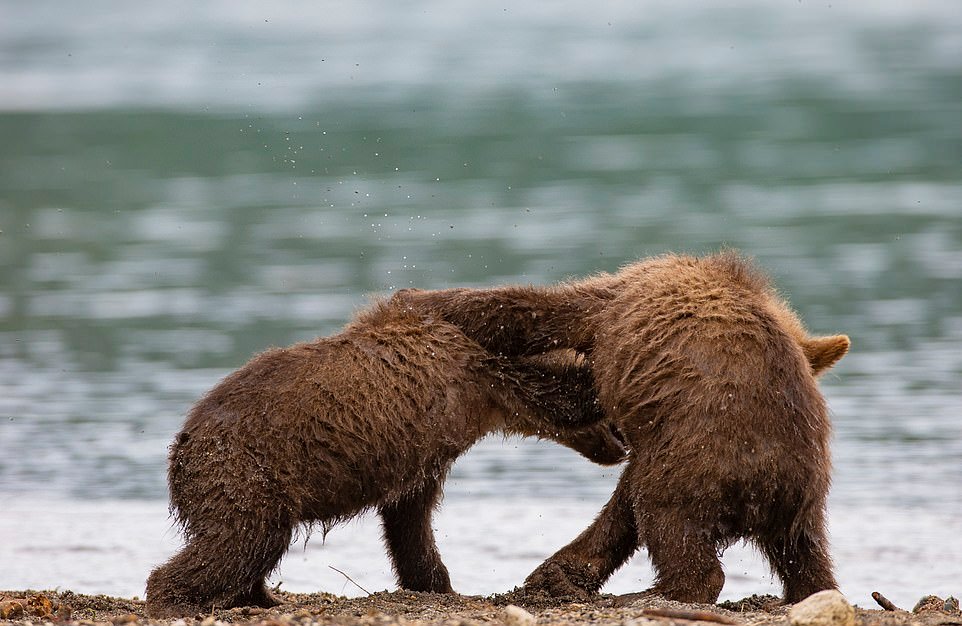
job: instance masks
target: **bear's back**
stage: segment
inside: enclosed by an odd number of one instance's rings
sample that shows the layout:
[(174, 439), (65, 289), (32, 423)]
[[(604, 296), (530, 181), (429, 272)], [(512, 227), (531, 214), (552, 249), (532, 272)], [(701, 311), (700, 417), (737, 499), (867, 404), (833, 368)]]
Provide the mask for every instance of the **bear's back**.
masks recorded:
[[(812, 459), (825, 455), (829, 428), (825, 405), (789, 320), (796, 319), (770, 287), (767, 278), (739, 256), (727, 253), (706, 257), (666, 256), (630, 265), (618, 273), (622, 289), (601, 315), (593, 365), (601, 403), (618, 418), (634, 450), (670, 449), (679, 459), (696, 465), (698, 455), (758, 455), (758, 462), (737, 464), (738, 470), (753, 473), (787, 452)], [(719, 470), (718, 464), (705, 470)]]
[(495, 426), (489, 421), (502, 418), (491, 410), (489, 394), (494, 380), (480, 360), (487, 354), (450, 324), (417, 316), (376, 303), (337, 335), (264, 351), (224, 379), (193, 407), (172, 451), (171, 480), (181, 493), (189, 490), (184, 477), (202, 470), (210, 476), (223, 474), (222, 483), (264, 475), (255, 482), (267, 484), (317, 519), (349, 515), (403, 490), (428, 475), (443, 474), (452, 460)]
[[(639, 367), (686, 368), (689, 376), (703, 377), (721, 384), (772, 384), (772, 376), (781, 376), (783, 369), (798, 366), (804, 369), (804, 356), (791, 328), (786, 323), (792, 314), (777, 297), (766, 279), (747, 262), (731, 253), (701, 258), (670, 255), (634, 264), (619, 272), (620, 290), (601, 314), (605, 319), (599, 323), (598, 351), (614, 355), (622, 376)], [(634, 379), (632, 385), (644, 387), (644, 379)]]

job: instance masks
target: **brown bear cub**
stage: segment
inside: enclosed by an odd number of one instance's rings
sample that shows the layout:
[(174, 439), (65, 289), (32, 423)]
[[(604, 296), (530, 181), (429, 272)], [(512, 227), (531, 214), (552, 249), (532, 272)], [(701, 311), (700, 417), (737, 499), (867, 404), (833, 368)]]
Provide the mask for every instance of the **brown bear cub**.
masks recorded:
[(337, 335), (262, 353), (223, 380), (192, 408), (170, 451), (168, 475), (172, 510), (183, 528), (187, 545), (148, 576), (147, 607), (153, 616), (183, 615), (236, 606), (277, 604), (265, 588), (265, 579), (284, 555), (297, 525), (321, 524), (326, 532), (331, 526), (373, 507), (381, 514), (384, 538), (401, 588), (423, 591), (452, 592), (449, 577), (436, 546), (430, 522), (446, 474), (456, 458), (485, 435), (497, 431), (551, 438), (600, 463), (616, 463), (624, 457), (624, 448), (597, 405), (588, 368), (567, 356), (511, 360), (491, 355), (452, 324), (381, 301), (358, 317)]
[(587, 354), (600, 402), (625, 439), (631, 454), (613, 496), (589, 528), (536, 569), (526, 580), (526, 589), (558, 595), (593, 594), (641, 545), (646, 547), (658, 577), (648, 592), (683, 602), (715, 603), (725, 580), (718, 553), (740, 538), (756, 542), (783, 583), (785, 600), (793, 603), (817, 591), (836, 587), (825, 531), (824, 511), (830, 480), (829, 417), (815, 378), (848, 352), (849, 340), (844, 336), (812, 338), (766, 278), (747, 261), (730, 252), (702, 258), (672, 255), (636, 262), (613, 274), (603, 274), (553, 287), (509, 287), (481, 290), (401, 291), (394, 300), (454, 323), (492, 353), (514, 357), (567, 347)]

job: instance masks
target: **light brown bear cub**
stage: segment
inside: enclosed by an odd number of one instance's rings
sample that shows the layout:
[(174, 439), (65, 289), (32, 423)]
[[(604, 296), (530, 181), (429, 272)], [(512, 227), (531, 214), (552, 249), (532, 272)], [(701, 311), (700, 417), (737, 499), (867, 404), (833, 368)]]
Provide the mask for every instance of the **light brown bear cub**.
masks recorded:
[(515, 357), (565, 347), (585, 353), (592, 367), (598, 397), (607, 415), (616, 423), (632, 452), (613, 496), (590, 527), (535, 570), (526, 580), (526, 588), (561, 595), (594, 593), (641, 545), (647, 548), (658, 577), (650, 592), (678, 601), (714, 603), (725, 581), (718, 553), (737, 539), (750, 539), (758, 545), (783, 583), (785, 600), (793, 603), (815, 592), (836, 587), (825, 531), (824, 510), (830, 481), (829, 418), (815, 379), (849, 350), (846, 336), (812, 338), (763, 274), (733, 252), (700, 258), (670, 255), (634, 263), (613, 274), (603, 274), (549, 288), (509, 287), (481, 290), (401, 291), (394, 300), (453, 323), (493, 353)]
[(587, 367), (563, 355), (546, 358), (512, 360), (492, 355), (450, 323), (382, 301), (361, 314), (338, 335), (262, 353), (214, 387), (192, 410), (171, 448), (168, 472), (171, 506), (186, 535), (186, 547), (151, 573), (147, 582), (147, 608), (153, 616), (187, 615), (216, 608), (277, 604), (265, 587), (265, 577), (277, 566), (299, 524), (320, 524), (325, 528), (375, 507), (382, 517), (384, 537), (401, 588), (450, 593), (449, 576), (436, 547), (430, 521), (446, 474), (456, 458), (482, 437), (494, 431), (546, 437), (569, 446), (597, 462), (616, 463), (624, 457), (624, 449), (598, 407)]

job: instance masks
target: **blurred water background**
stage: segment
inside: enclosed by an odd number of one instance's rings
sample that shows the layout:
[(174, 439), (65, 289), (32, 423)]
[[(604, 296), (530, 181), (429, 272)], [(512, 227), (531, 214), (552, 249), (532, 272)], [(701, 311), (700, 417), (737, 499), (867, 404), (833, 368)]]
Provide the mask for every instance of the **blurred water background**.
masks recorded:
[[(223, 0), (137, 4), (1, 1), (0, 11), (0, 589), (61, 587), (85, 592), (140, 595), (147, 572), (179, 545), (165, 508), (165, 450), (191, 402), (257, 350), (336, 332), (370, 296), (397, 288), (558, 281), (668, 250), (702, 253), (730, 245), (755, 255), (816, 333), (848, 332), (854, 349), (822, 382), (835, 416), (835, 482), (830, 503), (831, 532), (843, 592), (865, 607), (876, 589), (906, 607), (924, 593), (962, 594), (962, 57), (962, 13), (955, 2), (592, 2), (342, 2), (249, 4)], [(457, 463), (436, 526), (457, 589), (474, 594), (507, 590), (586, 525), (612, 490), (616, 475), (551, 444), (491, 438)], [(272, 580), (287, 589), (357, 594), (329, 565), (342, 569), (370, 590), (394, 587), (373, 516), (295, 546)], [(757, 553), (740, 545), (727, 552), (725, 599), (778, 590)], [(651, 572), (642, 552), (604, 590), (632, 592), (651, 584)]]

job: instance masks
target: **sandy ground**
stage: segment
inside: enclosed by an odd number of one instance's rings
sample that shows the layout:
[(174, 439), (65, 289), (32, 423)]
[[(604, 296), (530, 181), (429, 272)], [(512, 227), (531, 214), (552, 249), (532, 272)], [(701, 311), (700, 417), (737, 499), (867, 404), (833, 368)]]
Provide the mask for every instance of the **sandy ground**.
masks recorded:
[[(680, 626), (724, 623), (751, 626), (773, 625), (788, 626), (788, 608), (771, 596), (757, 596), (718, 605), (687, 605), (654, 598), (619, 606), (618, 596), (600, 596), (590, 602), (570, 602), (520, 596), (517, 592), (485, 597), (474, 597), (403, 592), (379, 592), (363, 598), (348, 598), (321, 593), (313, 594), (276, 593), (285, 603), (271, 609), (245, 608), (213, 611), (207, 614), (172, 620), (155, 620), (148, 618), (142, 600), (75, 594), (69, 591), (0, 591), (0, 615), (6, 615), (1, 624), (58, 624), (66, 626), (161, 624), (165, 626), (219, 626), (223, 624), (253, 624), (261, 626), (294, 626), (337, 625), (360, 626), (425, 625), (466, 626), (504, 624), (511, 626), (543, 624), (609, 626)], [(962, 626), (962, 614), (957, 610), (944, 610), (941, 600), (914, 611), (857, 608), (856, 625), (861, 626)]]

